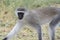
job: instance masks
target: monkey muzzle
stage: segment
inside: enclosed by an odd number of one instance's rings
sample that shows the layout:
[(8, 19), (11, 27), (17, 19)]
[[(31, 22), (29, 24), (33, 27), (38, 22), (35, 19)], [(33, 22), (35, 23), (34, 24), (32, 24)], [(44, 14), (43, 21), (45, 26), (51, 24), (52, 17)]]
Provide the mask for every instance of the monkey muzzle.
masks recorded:
[(18, 12), (18, 17), (20, 20), (23, 19), (24, 15), (24, 13), (22, 12)]

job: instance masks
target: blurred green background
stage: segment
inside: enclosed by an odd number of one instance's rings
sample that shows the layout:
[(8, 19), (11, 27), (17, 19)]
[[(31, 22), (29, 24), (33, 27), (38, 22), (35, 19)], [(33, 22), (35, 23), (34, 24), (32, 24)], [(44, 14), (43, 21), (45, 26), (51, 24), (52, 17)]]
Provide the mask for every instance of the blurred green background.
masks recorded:
[[(60, 7), (60, 0), (0, 0), (0, 40), (2, 40), (2, 38), (4, 38), (11, 30), (15, 24), (17, 19), (17, 18), (14, 12), (16, 11), (14, 10), (18, 7), (25, 7), (29, 9), (33, 9), (39, 7), (44, 7), (49, 6), (56, 7)], [(24, 27), (16, 36), (11, 39), (12, 40), (37, 40), (38, 38), (37, 37), (37, 33), (35, 29), (31, 28), (26, 25), (24, 25)], [(43, 26), (42, 29), (43, 36), (43, 40), (49, 40), (48, 29), (48, 24), (44, 24), (46, 25), (41, 25)], [(56, 40), (60, 40), (60, 29), (59, 26), (56, 30), (56, 34), (55, 38)]]

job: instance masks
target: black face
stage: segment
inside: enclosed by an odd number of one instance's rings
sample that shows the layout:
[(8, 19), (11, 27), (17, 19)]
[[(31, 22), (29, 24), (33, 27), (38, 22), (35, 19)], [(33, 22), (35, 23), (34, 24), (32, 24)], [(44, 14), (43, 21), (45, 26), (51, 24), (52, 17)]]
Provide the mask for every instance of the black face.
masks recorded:
[(18, 12), (18, 17), (20, 20), (23, 19), (24, 15), (24, 13), (22, 12)]

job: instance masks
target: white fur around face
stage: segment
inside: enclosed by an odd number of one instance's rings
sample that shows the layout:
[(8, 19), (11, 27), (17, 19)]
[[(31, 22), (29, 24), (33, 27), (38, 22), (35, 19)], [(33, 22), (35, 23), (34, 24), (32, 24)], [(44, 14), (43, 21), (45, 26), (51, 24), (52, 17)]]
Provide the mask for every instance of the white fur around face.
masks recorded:
[(18, 12), (20, 12), (24, 13), (24, 17), (28, 15), (29, 15), (29, 10), (28, 12), (26, 11), (27, 12), (23, 11), (15, 11), (16, 16), (18, 17)]

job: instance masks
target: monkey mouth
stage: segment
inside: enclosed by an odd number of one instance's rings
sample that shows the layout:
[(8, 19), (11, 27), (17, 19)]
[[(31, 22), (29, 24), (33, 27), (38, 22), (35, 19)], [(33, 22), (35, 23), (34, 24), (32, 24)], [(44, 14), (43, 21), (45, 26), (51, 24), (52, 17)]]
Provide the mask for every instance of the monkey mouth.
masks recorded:
[(21, 20), (22, 18), (23, 20), (24, 14), (23, 12), (19, 12), (18, 14), (18, 18)]

